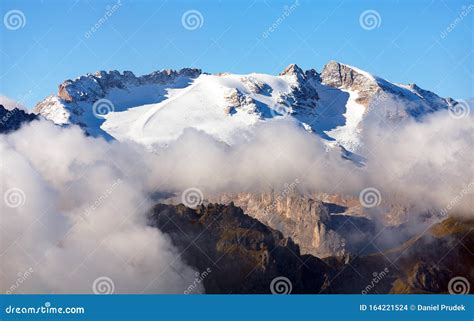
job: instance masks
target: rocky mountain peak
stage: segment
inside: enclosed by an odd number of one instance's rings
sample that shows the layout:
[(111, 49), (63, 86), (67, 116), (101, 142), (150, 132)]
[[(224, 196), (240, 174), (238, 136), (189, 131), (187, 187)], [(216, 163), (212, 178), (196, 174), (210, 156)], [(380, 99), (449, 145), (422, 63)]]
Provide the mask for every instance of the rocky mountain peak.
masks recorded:
[(383, 101), (389, 95), (404, 100), (407, 106), (404, 113), (416, 118), (427, 113), (441, 109), (445, 109), (455, 102), (450, 98), (443, 98), (427, 90), (422, 89), (415, 84), (403, 85), (398, 85), (378, 77), (374, 76), (369, 73), (354, 67), (333, 61), (330, 61), (323, 69), (321, 75), (321, 82), (326, 85), (340, 89), (357, 92), (357, 96), (356, 102), (368, 107), (374, 98), (379, 96), (375, 101), (378, 108), (383, 107)]
[(292, 84), (291, 86), (293, 90), (291, 97), (284, 97), (282, 100), (286, 102), (291, 101), (293, 105), (297, 108), (303, 106), (311, 108), (316, 108), (316, 102), (319, 98), (318, 94), (316, 90), (315, 84), (313, 80), (318, 83), (320, 82), (320, 78), (318, 73), (313, 69), (303, 71), (297, 64), (291, 64), (285, 68), (284, 71), (279, 74), (281, 76), (294, 76), (296, 79), (296, 83)]
[(291, 64), (285, 68), (279, 75), (282, 76), (292, 76), (290, 75), (296, 76), (298, 80), (302, 80), (305, 79), (305, 75), (304, 71), (297, 65), (295, 64)]
[(337, 88), (359, 92), (359, 96), (357, 102), (367, 107), (372, 97), (379, 91), (380, 87), (375, 77), (366, 72), (351, 66), (339, 63), (335, 61), (331, 61), (325, 65), (321, 74), (321, 82), (326, 85)]
[(412, 83), (408, 85), (410, 89), (417, 91), (421, 89), (417, 84), (413, 83)]
[(359, 87), (363, 86), (376, 84), (375, 78), (369, 74), (363, 71), (351, 66), (339, 63), (335, 61), (331, 61), (325, 65), (321, 74), (322, 82), (330, 86), (337, 87), (343, 87), (350, 88)]
[(314, 69), (310, 69), (305, 71), (305, 76), (307, 80), (313, 79), (318, 82), (321, 82), (320, 74)]

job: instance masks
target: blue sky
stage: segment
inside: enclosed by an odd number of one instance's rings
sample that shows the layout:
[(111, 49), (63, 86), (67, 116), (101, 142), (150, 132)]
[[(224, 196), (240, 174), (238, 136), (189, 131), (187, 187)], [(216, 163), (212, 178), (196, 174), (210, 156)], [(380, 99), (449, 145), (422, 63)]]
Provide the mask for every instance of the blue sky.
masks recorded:
[[(0, 54), (1, 64), (0, 93), (21, 102), (30, 107), (48, 95), (56, 93), (57, 87), (63, 80), (98, 70), (131, 70), (137, 75), (167, 68), (198, 67), (209, 73), (220, 72), (247, 73), (254, 72), (277, 74), (290, 63), (296, 63), (304, 69), (314, 68), (319, 71), (330, 59), (353, 65), (394, 82), (413, 83), (442, 95), (457, 98), (473, 97), (473, 23), (474, 7), (466, 1), (305, 1), (137, 1), (123, 0), (117, 6), (117, 0), (103, 1), (20, 1), (2, 0), (0, 7), (2, 17), (12, 10), (19, 10), (24, 16), (25, 25), (15, 30), (8, 29), (5, 20), (0, 30)], [(198, 10), (202, 17), (201, 23), (194, 31), (183, 27), (182, 15), (189, 10)], [(365, 10), (375, 10), (378, 15), (374, 29), (366, 30), (372, 25), (361, 25), (359, 17)], [(98, 22), (114, 4), (117, 8), (104, 23)], [(99, 23), (97, 30), (90, 30)]]

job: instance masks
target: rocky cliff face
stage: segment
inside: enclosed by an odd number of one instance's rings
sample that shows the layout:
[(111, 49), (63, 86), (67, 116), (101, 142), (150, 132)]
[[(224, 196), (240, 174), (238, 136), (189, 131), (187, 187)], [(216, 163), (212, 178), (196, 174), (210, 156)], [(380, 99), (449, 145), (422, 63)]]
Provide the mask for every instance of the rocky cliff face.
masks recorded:
[(168, 235), (181, 252), (183, 260), (200, 271), (210, 271), (203, 281), (207, 293), (270, 293), (272, 280), (283, 275), (291, 281), (292, 293), (318, 293), (325, 289), (329, 271), (328, 266), (319, 259), (315, 257), (300, 254), (299, 247), (290, 238), (286, 238), (279, 232), (244, 214), (242, 210), (231, 203), (227, 206), (214, 204), (191, 209), (181, 205), (176, 206), (159, 204), (152, 209), (150, 217), (150, 224), (158, 228)]
[[(200, 69), (185, 68), (178, 71), (172, 70), (155, 71), (149, 74), (137, 77), (130, 71), (124, 71), (122, 74), (117, 71), (99, 71), (93, 74), (88, 74), (72, 80), (67, 80), (60, 84), (58, 90), (58, 97), (67, 102), (80, 101), (84, 101), (88, 100), (95, 101), (100, 98), (104, 98), (108, 92), (114, 88), (125, 89), (135, 86), (152, 85), (165, 84), (174, 82), (178, 77), (197, 78), (201, 73)], [(41, 106), (38, 106), (37, 111), (39, 112)]]
[(321, 74), (321, 79), (323, 83), (332, 87), (348, 89), (353, 91), (357, 91), (359, 95), (356, 101), (361, 104), (367, 107), (372, 99), (378, 92), (380, 88), (374, 77), (364, 72), (352, 67), (332, 61), (326, 64)]
[(0, 133), (5, 134), (16, 130), (20, 128), (22, 124), (27, 123), (39, 118), (37, 115), (31, 114), (17, 108), (10, 110), (6, 109), (4, 106), (0, 105)]
[(341, 258), (351, 254), (359, 254), (362, 249), (364, 254), (374, 250), (374, 246), (368, 243), (376, 234), (381, 227), (367, 217), (357, 200), (334, 195), (330, 196), (325, 194), (303, 195), (293, 192), (288, 193), (249, 193), (227, 194), (217, 197), (211, 197), (211, 201), (217, 201), (225, 204), (232, 202), (244, 210), (248, 214), (265, 224), (280, 231), (287, 237), (291, 237), (301, 248), (301, 253), (322, 257), (336, 256)]
[(195, 209), (187, 208), (183, 205), (170, 205), (158, 204), (151, 210), (149, 218), (151, 225), (158, 228), (170, 237), (173, 243), (178, 249), (183, 260), (200, 272), (207, 271), (206, 276), (202, 280), (207, 293), (271, 293), (272, 281), (279, 277), (286, 277), (291, 283), (292, 293), (349, 293), (360, 294), (395, 293), (448, 293), (450, 280), (461, 275), (472, 285), (474, 281), (474, 273), (471, 269), (474, 263), (470, 249), (474, 248), (474, 221), (466, 221), (450, 218), (434, 226), (397, 247), (370, 255), (344, 258), (330, 257), (321, 260), (312, 255), (301, 255), (298, 245), (278, 231), (245, 214), (243, 210), (231, 204), (227, 205), (210, 204), (206, 206), (202, 205)]
[[(430, 218), (428, 214), (426, 221), (418, 222), (408, 221), (417, 217), (408, 215), (410, 209), (388, 204), (381, 204), (381, 212), (376, 219), (370, 217), (368, 212), (361, 205), (358, 198), (338, 194), (330, 195), (323, 193), (302, 194), (298, 192), (290, 185), (285, 191), (281, 192), (224, 194), (216, 196), (210, 196), (208, 201), (226, 204), (231, 202), (242, 208), (244, 212), (272, 228), (281, 231), (285, 237), (290, 237), (300, 246), (302, 254), (310, 254), (321, 258), (330, 257), (344, 258), (349, 256), (364, 255), (386, 249), (393, 245), (393, 239), (397, 239), (400, 244), (419, 232), (410, 225), (425, 226), (429, 223)], [(376, 237), (382, 229), (385, 237)]]
[(383, 105), (389, 103), (388, 98), (391, 98), (406, 106), (403, 109), (398, 111), (400, 117), (410, 116), (417, 117), (457, 104), (452, 98), (442, 98), (432, 92), (422, 89), (415, 84), (405, 85), (392, 83), (388, 81), (351, 66), (332, 61), (324, 66), (324, 68), (321, 74), (321, 82), (332, 87), (354, 91), (358, 93), (357, 102), (368, 108), (372, 106), (376, 108), (382, 109)]

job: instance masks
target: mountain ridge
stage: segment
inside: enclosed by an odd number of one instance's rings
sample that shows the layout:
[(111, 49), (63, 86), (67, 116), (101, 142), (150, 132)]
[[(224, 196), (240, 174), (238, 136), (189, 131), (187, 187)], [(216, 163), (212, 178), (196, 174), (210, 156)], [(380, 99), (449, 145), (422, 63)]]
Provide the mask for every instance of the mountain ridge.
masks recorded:
[[(415, 85), (403, 85), (395, 84), (351, 66), (330, 60), (319, 73), (314, 69), (304, 70), (295, 64), (290, 64), (277, 76), (254, 73), (246, 75), (228, 74), (210, 74), (194, 68), (186, 68), (176, 71), (167, 69), (136, 77), (131, 71), (102, 71), (67, 80), (59, 85), (57, 95), (50, 96), (36, 105), (34, 111), (59, 125), (76, 124), (93, 136), (103, 136), (109, 139), (132, 140), (149, 146), (166, 145), (179, 137), (187, 127), (203, 131), (224, 143), (231, 144), (244, 132), (252, 132), (252, 127), (261, 122), (269, 122), (279, 118), (288, 118), (307, 130), (320, 136), (329, 145), (339, 145), (351, 152), (356, 152), (361, 144), (360, 138), (364, 120), (369, 113), (379, 112), (381, 119), (419, 118), (424, 115), (449, 108), (457, 103), (453, 99), (440, 97), (434, 93), (420, 88)], [(94, 109), (102, 100), (106, 101), (105, 113), (98, 113)], [(386, 109), (392, 98), (402, 105), (392, 110)]]

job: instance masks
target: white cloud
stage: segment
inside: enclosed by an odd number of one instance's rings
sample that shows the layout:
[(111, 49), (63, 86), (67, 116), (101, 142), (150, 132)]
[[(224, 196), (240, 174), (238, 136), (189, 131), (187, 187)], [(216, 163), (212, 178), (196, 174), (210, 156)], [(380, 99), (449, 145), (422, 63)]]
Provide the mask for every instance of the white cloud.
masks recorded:
[(151, 204), (146, 189), (146, 171), (137, 174), (134, 170), (134, 165), (141, 160), (131, 147), (115, 143), (109, 144), (103, 140), (85, 137), (79, 128), (63, 129), (45, 121), (33, 123), (10, 135), (0, 137), (2, 190), (2, 197), (13, 187), (23, 192), (22, 206), (12, 207), (15, 203), (2, 202), (0, 225), (1, 233), (0, 250), (3, 254), (1, 264), (0, 291), (4, 293), (13, 285), (21, 272), (33, 268), (34, 274), (17, 289), (24, 293), (92, 293), (92, 285), (95, 279), (101, 276), (108, 276), (115, 282), (115, 293), (138, 293), (142, 292), (163, 293), (182, 293), (194, 279), (194, 271), (182, 262), (168, 239), (158, 230), (147, 226), (144, 214)]
[(451, 203), (450, 214), (473, 215), (473, 193), (461, 194), (464, 186), (474, 181), (473, 136), (473, 116), (455, 120), (444, 111), (426, 117), (422, 122), (407, 120), (399, 122), (397, 130), (392, 131), (393, 124), (369, 124), (363, 133), (364, 146), (362, 151), (367, 158), (367, 167), (361, 168), (342, 158), (338, 149), (327, 152), (320, 139), (287, 121), (259, 125), (250, 139), (245, 138), (232, 147), (216, 141), (204, 133), (189, 129), (174, 143), (150, 153), (137, 146), (84, 136), (78, 127), (61, 128), (44, 121), (34, 122), (11, 134), (0, 136), (2, 195), (12, 187), (21, 189), (25, 196), (24, 205), (13, 209), (3, 202), (0, 220), (2, 261), (1, 292), (6, 291), (19, 273), (33, 266), (35, 273), (19, 290), (23, 292), (90, 292), (93, 281), (100, 276), (107, 276), (115, 281), (115, 292), (183, 292), (194, 279), (194, 271), (181, 262), (169, 240), (158, 230), (147, 226), (145, 214), (153, 202), (148, 197), (155, 192), (180, 192), (193, 186), (204, 191), (204, 196), (216, 193), (277, 190), (298, 179), (297, 189), (302, 193), (312, 191), (351, 194), (357, 198), (362, 189), (373, 186), (379, 189), (385, 204), (395, 203), (409, 206), (419, 213), (429, 210), (438, 211)]

